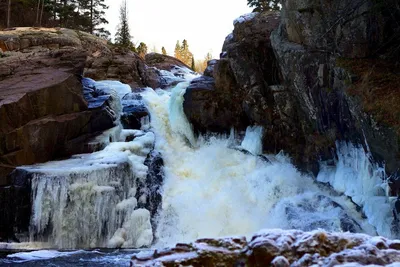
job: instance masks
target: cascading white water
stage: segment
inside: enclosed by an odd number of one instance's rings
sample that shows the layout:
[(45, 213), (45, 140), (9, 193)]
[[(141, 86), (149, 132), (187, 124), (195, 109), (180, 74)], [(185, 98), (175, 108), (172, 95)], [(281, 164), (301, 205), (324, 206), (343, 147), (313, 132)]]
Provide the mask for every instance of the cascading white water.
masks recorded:
[[(308, 230), (321, 227), (333, 231), (352, 230), (375, 234), (374, 229), (355, 211), (356, 207), (344, 197), (331, 196), (328, 190), (321, 189), (310, 177), (300, 174), (285, 155), (270, 156), (271, 164), (261, 158), (232, 149), (232, 138), (222, 137), (200, 138), (193, 142), (193, 132), (183, 112), (182, 101), (186, 84), (181, 83), (172, 90), (172, 94), (161, 90), (147, 90), (143, 95), (151, 114), (151, 125), (156, 135), (156, 147), (163, 155), (165, 166), (162, 209), (158, 217), (157, 246), (173, 245), (178, 242), (187, 242), (202, 237), (215, 237), (231, 235), (247, 235), (263, 228), (294, 228)], [(261, 153), (262, 128), (258, 127), (248, 128), (241, 147), (256, 155)]]
[[(138, 196), (138, 186), (144, 182), (148, 169), (144, 162), (155, 142), (155, 150), (162, 153), (165, 175), (162, 190), (162, 207), (157, 216), (156, 246), (173, 245), (178, 242), (189, 242), (197, 238), (233, 235), (249, 235), (263, 228), (274, 228), (310, 230), (320, 228), (332, 231), (351, 231), (375, 234), (374, 225), (380, 235), (391, 237), (390, 201), (385, 195), (382, 169), (370, 163), (369, 159), (362, 149), (343, 143), (338, 143), (338, 161), (335, 168), (323, 164), (318, 180), (325, 183), (330, 183), (335, 190), (353, 198), (354, 202), (362, 206), (368, 220), (364, 219), (350, 200), (343, 196), (332, 195), (332, 191), (318, 184), (309, 176), (300, 174), (287, 157), (281, 154), (274, 156), (258, 157), (262, 152), (262, 127), (257, 126), (249, 127), (243, 140), (236, 140), (233, 129), (230, 136), (199, 137), (197, 140), (183, 110), (184, 94), (189, 80), (196, 76), (180, 69), (182, 82), (169, 91), (148, 89), (141, 93), (151, 114), (151, 122), (147, 116), (142, 122), (142, 130), (123, 130), (118, 126), (98, 137), (93, 144), (102, 143), (107, 147), (102, 151), (85, 155), (78, 155), (66, 161), (52, 162), (23, 168), (35, 174), (32, 183), (33, 214), (31, 220), (31, 240), (39, 240), (43, 237), (58, 248), (95, 247), (143, 247), (152, 245), (153, 235), (149, 210), (137, 207), (147, 201), (147, 191)], [(128, 92), (128, 87), (117, 82), (107, 81), (100, 83), (108, 93), (120, 98)], [(116, 112), (121, 112), (121, 105), (117, 100), (113, 105)], [(135, 136), (134, 142), (123, 142), (129, 134)], [(124, 99), (131, 105), (136, 103), (137, 97)], [(119, 89), (115, 93), (109, 86)], [(239, 149), (245, 149), (251, 153), (244, 153)]]

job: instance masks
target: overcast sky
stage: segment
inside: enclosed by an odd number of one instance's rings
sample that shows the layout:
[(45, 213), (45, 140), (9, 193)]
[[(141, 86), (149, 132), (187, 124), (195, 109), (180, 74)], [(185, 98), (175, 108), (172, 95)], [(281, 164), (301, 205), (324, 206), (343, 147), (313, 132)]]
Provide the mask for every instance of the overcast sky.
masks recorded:
[[(241, 15), (251, 12), (251, 9), (246, 6), (247, 0), (127, 0), (129, 15), (129, 24), (134, 43), (145, 42), (150, 50), (154, 45), (159, 51), (163, 45), (169, 54), (173, 55), (174, 48), (177, 40), (188, 39), (189, 48), (194, 54), (196, 59), (202, 59), (209, 51), (217, 58), (221, 50), (224, 39), (233, 30), (233, 20)], [(123, 0), (105, 0), (109, 6), (106, 14), (106, 18), (110, 23), (106, 27), (114, 36), (119, 20), (119, 7)]]

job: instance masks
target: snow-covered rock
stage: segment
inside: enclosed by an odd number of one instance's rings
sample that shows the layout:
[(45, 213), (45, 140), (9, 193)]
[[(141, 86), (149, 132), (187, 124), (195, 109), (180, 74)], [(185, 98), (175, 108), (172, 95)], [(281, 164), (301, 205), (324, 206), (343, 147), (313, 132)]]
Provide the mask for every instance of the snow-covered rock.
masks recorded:
[(371, 264), (380, 265), (394, 264), (389, 266), (396, 266), (396, 262), (400, 262), (400, 240), (391, 240), (380, 237), (373, 237), (363, 234), (337, 233), (328, 233), (320, 230), (309, 232), (294, 230), (285, 230), (273, 229), (260, 231), (249, 240), (243, 237), (238, 237), (215, 239), (200, 239), (190, 244), (177, 244), (175, 248), (159, 250), (134, 255), (131, 261), (131, 266), (338, 266), (358, 266)]

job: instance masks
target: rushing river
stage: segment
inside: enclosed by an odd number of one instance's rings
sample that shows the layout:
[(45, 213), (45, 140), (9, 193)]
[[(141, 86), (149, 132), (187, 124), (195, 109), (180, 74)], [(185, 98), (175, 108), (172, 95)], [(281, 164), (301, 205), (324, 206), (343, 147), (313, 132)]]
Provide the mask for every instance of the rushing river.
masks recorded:
[[(321, 228), (330, 231), (347, 231), (390, 236), (390, 205), (385, 194), (384, 171), (370, 162), (368, 155), (362, 149), (347, 143), (337, 143), (338, 155), (335, 166), (321, 163), (322, 170), (317, 179), (300, 173), (284, 154), (272, 155), (262, 155), (262, 127), (250, 126), (244, 134), (236, 134), (234, 128), (229, 136), (208, 135), (196, 138), (183, 112), (183, 96), (190, 81), (195, 75), (185, 70), (185, 80), (174, 87), (166, 90), (148, 88), (140, 93), (140, 97), (126, 97), (131, 91), (126, 85), (111, 81), (94, 84), (103, 87), (120, 99), (114, 105), (117, 111), (121, 111), (121, 105), (136, 103), (146, 106), (151, 116), (143, 121), (141, 130), (123, 129), (119, 126), (102, 135), (109, 144), (101, 151), (85, 155), (78, 155), (68, 160), (22, 167), (35, 174), (32, 183), (33, 201), (30, 236), (24, 245), (8, 245), (8, 248), (21, 249), (49, 248), (74, 250), (63, 252), (48, 250), (20, 253), (3, 254), (0, 265), (47, 266), (126, 266), (134, 250), (117, 250), (123, 248), (159, 247), (170, 246), (180, 242), (189, 242), (202, 237), (219, 237), (231, 235), (250, 235), (263, 228), (274, 228), (311, 230)], [(164, 161), (162, 186), (156, 190), (163, 196), (161, 205), (154, 217), (145, 204), (152, 193), (145, 176), (149, 167), (145, 164), (146, 156), (152, 151), (160, 152)], [(113, 250), (75, 250), (106, 247)], [(133, 141), (125, 141), (128, 135), (134, 136)], [(361, 213), (357, 205), (364, 207)]]

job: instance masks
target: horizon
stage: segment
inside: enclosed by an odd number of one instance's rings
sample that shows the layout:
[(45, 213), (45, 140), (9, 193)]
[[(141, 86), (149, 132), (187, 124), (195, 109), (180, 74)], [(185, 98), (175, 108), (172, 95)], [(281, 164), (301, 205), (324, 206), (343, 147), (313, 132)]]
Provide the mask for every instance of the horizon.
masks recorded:
[[(147, 44), (149, 52), (153, 51), (155, 46), (157, 52), (161, 53), (162, 46), (164, 46), (168, 55), (173, 56), (176, 43), (179, 39), (181, 43), (185, 38), (188, 42), (190, 51), (193, 53), (196, 60), (204, 58), (208, 52), (212, 52), (213, 58), (219, 58), (223, 43), (227, 35), (232, 32), (234, 19), (246, 13), (250, 13), (253, 10), (247, 6), (247, 0), (220, 0), (216, 1), (210, 0), (199, 1), (191, 0), (172, 0), (167, 2), (162, 0), (149, 0), (139, 3), (127, 0), (128, 13), (130, 32), (133, 37), (132, 40), (137, 46), (141, 41)], [(105, 27), (111, 34), (113, 40), (119, 23), (119, 12), (120, 6), (123, 0), (114, 1), (106, 0), (106, 3), (109, 7), (105, 16), (109, 23)], [(193, 15), (193, 10), (196, 10), (195, 15)]]

